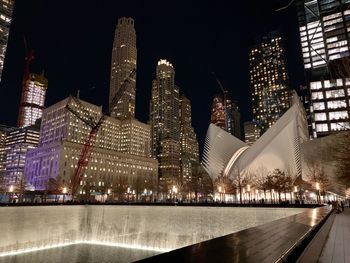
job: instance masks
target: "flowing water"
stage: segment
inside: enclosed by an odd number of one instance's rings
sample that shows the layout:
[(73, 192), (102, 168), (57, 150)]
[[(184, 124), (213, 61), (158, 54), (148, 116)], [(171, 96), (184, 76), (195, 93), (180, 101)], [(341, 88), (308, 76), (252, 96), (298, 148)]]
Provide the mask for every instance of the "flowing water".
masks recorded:
[(46, 262), (50, 263), (63, 262), (130, 262), (175, 249), (266, 223), (284, 217), (303, 212), (306, 209), (296, 208), (248, 208), (212, 207), (139, 206), (45, 206), (23, 207), (0, 207), (0, 262)]

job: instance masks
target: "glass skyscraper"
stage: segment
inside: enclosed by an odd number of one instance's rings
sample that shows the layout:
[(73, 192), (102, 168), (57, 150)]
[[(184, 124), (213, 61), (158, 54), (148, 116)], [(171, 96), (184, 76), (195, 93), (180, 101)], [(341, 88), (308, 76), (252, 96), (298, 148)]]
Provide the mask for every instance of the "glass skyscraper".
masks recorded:
[(305, 106), (308, 113), (309, 129), (313, 138), (327, 135), (340, 130), (350, 129), (350, 121), (349, 117), (350, 111), (350, 59), (349, 54), (350, 18), (349, 1), (329, 0), (297, 0), (297, 7), (301, 45), (305, 71), (307, 80), (307, 86), (304, 93), (306, 102)]
[(261, 135), (275, 123), (279, 118), (290, 106), (288, 83), (288, 78), (285, 59), (284, 49), (282, 45), (282, 39), (280, 35), (276, 30), (260, 38), (257, 42), (255, 46), (250, 49), (249, 56), (250, 79), (252, 98), (253, 115), (254, 121), (259, 129)]

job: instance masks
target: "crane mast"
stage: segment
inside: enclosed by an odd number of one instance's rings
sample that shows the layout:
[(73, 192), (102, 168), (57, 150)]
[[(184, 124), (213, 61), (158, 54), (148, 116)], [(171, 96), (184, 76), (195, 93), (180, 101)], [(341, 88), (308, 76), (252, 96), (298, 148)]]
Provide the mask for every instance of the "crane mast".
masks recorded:
[[(70, 189), (71, 193), (73, 199), (77, 197), (80, 184), (89, 161), (98, 132), (105, 119), (106, 115), (102, 113), (98, 119), (90, 113), (84, 106), (78, 98), (71, 96), (67, 102), (66, 109), (74, 115), (77, 119), (81, 121), (91, 129), (85, 140), (81, 152), (77, 165), (77, 166), (71, 179)], [(106, 114), (109, 115), (116, 105), (121, 98), (123, 94), (129, 86), (131, 82), (131, 78), (135, 76), (137, 70), (133, 69), (130, 74), (125, 80), (117, 92), (112, 100), (111, 106)]]
[(227, 104), (227, 95), (228, 91), (224, 89), (224, 88), (220, 81), (217, 77), (215, 73), (213, 71), (212, 73), (214, 77), (215, 77), (216, 81), (218, 84), (220, 88), (223, 93), (224, 106), (224, 110), (225, 126), (225, 130), (228, 131), (228, 121)]

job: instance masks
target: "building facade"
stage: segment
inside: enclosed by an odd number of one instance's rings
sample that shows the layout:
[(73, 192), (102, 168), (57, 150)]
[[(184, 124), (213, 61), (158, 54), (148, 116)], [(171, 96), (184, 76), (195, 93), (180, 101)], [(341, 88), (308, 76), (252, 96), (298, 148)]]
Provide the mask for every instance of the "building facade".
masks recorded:
[(225, 110), (223, 99), (221, 95), (215, 95), (213, 99), (211, 114), (211, 123), (212, 123), (221, 128), (225, 130), (226, 130)]
[(152, 156), (158, 158), (159, 162), (159, 174), (160, 182), (164, 187), (166, 186), (162, 183), (169, 182), (169, 178), (174, 178), (174, 180), (179, 180), (181, 168), (180, 165), (180, 108), (179, 87), (175, 85), (175, 71), (173, 65), (165, 59), (158, 60), (156, 71), (156, 78), (152, 83), (152, 95), (150, 103), (150, 114), (151, 134)]
[(27, 185), (27, 183), (24, 172), (25, 168), (26, 156), (27, 152), (37, 147), (39, 142), (39, 127), (31, 126), (30, 127), (20, 128), (14, 128), (9, 131), (6, 136), (6, 154), (5, 177), (4, 183), (7, 188), (11, 185), (16, 189), (22, 188), (23, 190)]
[(254, 123), (249, 121), (250, 122), (244, 122), (244, 127), (245, 139), (245, 143), (249, 145), (252, 145), (260, 136), (260, 132), (258, 128)]
[(12, 14), (14, 2), (14, 0), (1, 0), (0, 3), (0, 82), (1, 80), (2, 74), (7, 46), (8, 39), (10, 28), (12, 18)]
[(348, 10), (348, 3), (342, 1), (332, 0), (328, 1), (324, 0), (297, 0), (297, 7), (301, 45), (307, 84), (308, 98), (309, 104), (305, 105), (309, 113), (308, 120), (312, 138), (321, 137), (342, 130), (350, 129), (350, 120), (349, 116), (350, 112), (350, 72), (349, 68), (350, 64), (349, 50), (350, 46), (349, 39), (350, 36), (348, 32), (350, 27), (349, 21), (350, 17), (350, 10)]
[(290, 95), (288, 87), (288, 79), (285, 58), (284, 50), (281, 37), (278, 32), (272, 32), (258, 40), (255, 46), (250, 49), (249, 56), (250, 78), (252, 97), (253, 117), (259, 128), (261, 133), (261, 135), (275, 123), (278, 119), (290, 106)]
[(123, 94), (117, 105), (112, 105), (112, 101), (118, 91), (123, 83), (129, 76), (134, 68), (136, 71), (137, 61), (136, 34), (134, 26), (134, 19), (123, 17), (118, 19), (118, 23), (116, 28), (112, 52), (111, 73), (110, 85), (109, 104), (111, 115), (119, 119), (132, 118), (135, 116), (135, 106), (136, 84), (136, 73), (134, 78), (131, 78), (130, 83), (127, 89)]
[[(123, 121), (105, 115), (104, 121), (98, 132), (88, 165), (85, 171), (85, 176), (82, 181), (80, 193), (84, 194), (88, 192), (93, 195), (107, 194), (108, 188), (114, 194), (122, 192), (133, 191), (139, 194), (146, 189), (155, 191), (158, 178), (158, 161), (149, 157), (150, 153), (149, 138), (145, 139), (149, 133), (150, 128), (135, 120)], [(50, 180), (54, 180), (57, 185), (69, 187), (71, 178), (76, 168), (83, 144), (90, 130), (85, 124), (65, 108), (68, 102), (73, 108), (76, 103), (68, 98), (53, 105), (44, 110), (41, 127), (39, 147), (28, 153), (25, 172), (29, 182), (38, 190), (48, 189)], [(102, 108), (87, 102), (80, 101), (86, 110), (98, 120), (102, 113)]]
[(226, 102), (224, 97), (220, 95), (215, 95), (213, 99), (211, 115), (211, 123), (225, 130), (236, 137), (241, 139), (240, 111), (236, 103), (229, 98), (227, 92), (225, 92)]
[(41, 118), (42, 114), (45, 104), (46, 91), (48, 87), (48, 82), (46, 78), (45, 78), (43, 74), (39, 74), (31, 73), (28, 78), (24, 83), (20, 105), (17, 126), (21, 128), (29, 126), (34, 125), (37, 120)]
[(181, 104), (180, 111), (180, 139), (181, 161), (181, 179), (183, 184), (190, 184), (196, 178), (193, 178), (193, 169), (194, 165), (199, 164), (199, 146), (198, 142), (197, 137), (192, 126), (192, 122), (191, 103), (189, 99), (183, 95), (182, 95), (180, 100)]
[(133, 118), (129, 118), (121, 121), (121, 147), (120, 151), (124, 153), (140, 156), (147, 157), (151, 157), (151, 134), (150, 125), (141, 122)]

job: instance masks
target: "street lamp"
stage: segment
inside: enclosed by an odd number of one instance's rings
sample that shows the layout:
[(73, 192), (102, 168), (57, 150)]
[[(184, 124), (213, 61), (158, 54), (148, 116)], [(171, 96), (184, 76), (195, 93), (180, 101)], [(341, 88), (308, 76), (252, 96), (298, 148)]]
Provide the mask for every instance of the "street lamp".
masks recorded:
[(222, 188), (220, 185), (218, 188), (219, 194), (219, 198), (221, 202), (222, 200), (222, 195), (221, 197)]
[(65, 196), (67, 192), (67, 188), (65, 187), (64, 186), (62, 191), (63, 195), (63, 204), (65, 201)]
[(298, 191), (298, 187), (296, 186), (294, 186), (295, 199), (295, 203), (296, 202), (298, 195), (297, 196)]
[(178, 190), (176, 186), (174, 185), (173, 184), (172, 190), (174, 197), (173, 195), (174, 201), (175, 203), (177, 195)]
[(250, 202), (250, 185), (248, 184), (247, 186), (248, 198), (249, 204)]
[(273, 203), (275, 203), (274, 194), (274, 189), (271, 190), (272, 193), (270, 194), (272, 194), (271, 199), (273, 198)]
[(317, 202), (320, 203), (320, 186), (319, 182), (316, 182), (317, 197)]
[(9, 188), (9, 194), (10, 192), (9, 197), (9, 203), (11, 203), (12, 195), (14, 190), (14, 186), (12, 185), (10, 185)]

